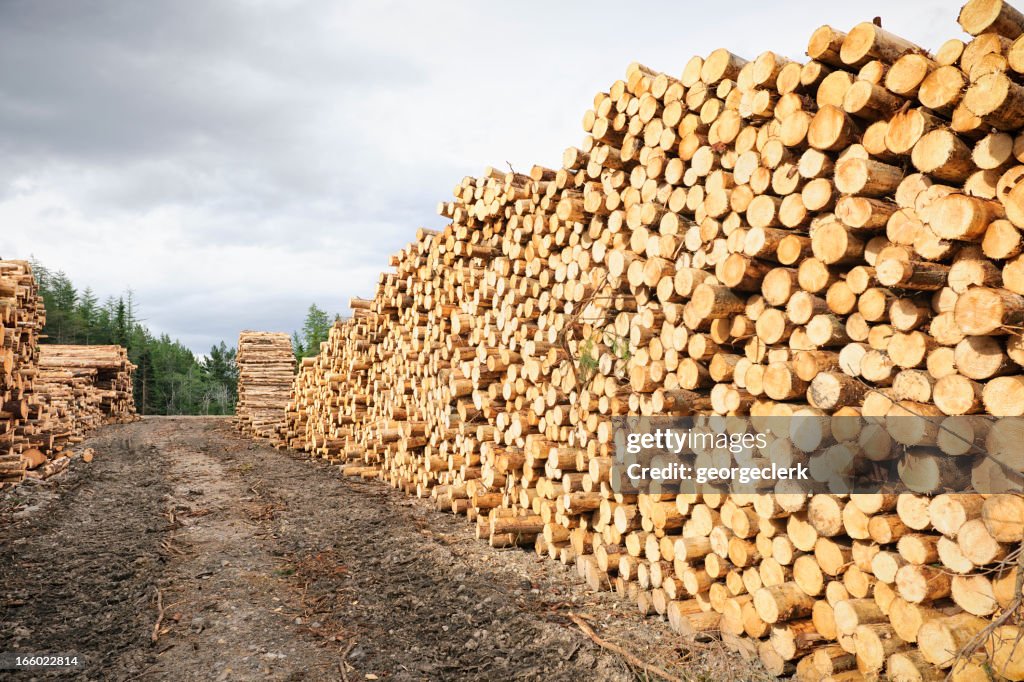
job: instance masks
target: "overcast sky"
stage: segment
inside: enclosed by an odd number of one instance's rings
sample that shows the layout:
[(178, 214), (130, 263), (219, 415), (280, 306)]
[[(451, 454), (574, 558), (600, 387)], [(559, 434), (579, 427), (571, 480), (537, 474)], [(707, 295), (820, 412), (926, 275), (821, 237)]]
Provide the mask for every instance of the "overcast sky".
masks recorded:
[(199, 353), (223, 338), (232, 345), (243, 328), (288, 331), (298, 328), (311, 301), (332, 312), (346, 312), (348, 297), (370, 295), (388, 256), (412, 239), (417, 226), (441, 226), (435, 210), (461, 178), (491, 165), (527, 170), (534, 162), (557, 167), (565, 147), (581, 142), (581, 118), (596, 91), (608, 88), (634, 59), (677, 76), (691, 56), (724, 47), (750, 59), (768, 48), (801, 61), (809, 34), (824, 22), (844, 30), (880, 14), (886, 28), (933, 50), (950, 37), (963, 37), (955, 18), (962, 1), (862, 0), (856, 3), (735, 1), (729, 2), (491, 2), (284, 0), (146, 0), (0, 0), (0, 257), (37, 258), (103, 297), (132, 288), (150, 329), (175, 336)]

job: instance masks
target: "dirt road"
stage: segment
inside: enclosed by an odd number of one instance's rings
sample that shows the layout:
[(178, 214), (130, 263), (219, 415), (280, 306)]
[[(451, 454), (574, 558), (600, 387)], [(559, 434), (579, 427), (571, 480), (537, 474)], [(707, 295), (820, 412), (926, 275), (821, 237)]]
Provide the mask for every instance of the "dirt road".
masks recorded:
[[(584, 615), (601, 634), (686, 679), (703, 679), (707, 654), (695, 654), (662, 624), (645, 621), (615, 595), (587, 593), (570, 570), (522, 550), (494, 550), (472, 537), (470, 524), (377, 484), (341, 478), (334, 469), (241, 439), (227, 420), (211, 418), (150, 418), (134, 424), (103, 429), (87, 443), (98, 453), (92, 465), (76, 461), (68, 475), (0, 493), (0, 652), (77, 652), (85, 658), (87, 679), (243, 680), (634, 679), (639, 675), (618, 656), (596, 646), (567, 618), (570, 613)], [(718, 675), (734, 664), (720, 655), (710, 662)]]

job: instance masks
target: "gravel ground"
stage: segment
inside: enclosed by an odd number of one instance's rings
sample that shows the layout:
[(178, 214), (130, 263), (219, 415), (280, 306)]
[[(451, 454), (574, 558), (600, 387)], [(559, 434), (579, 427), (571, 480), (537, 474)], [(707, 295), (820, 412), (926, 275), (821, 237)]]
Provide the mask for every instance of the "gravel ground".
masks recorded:
[[(615, 595), (587, 592), (572, 570), (519, 549), (496, 550), (475, 539), (465, 519), (433, 511), (426, 501), (407, 498), (377, 482), (342, 479), (335, 469), (241, 439), (224, 418), (147, 418), (134, 424), (103, 428), (84, 444), (96, 450), (94, 463), (74, 462), (68, 474), (0, 492), (0, 651), (28, 653), (77, 652), (88, 662), (80, 679), (272, 680), (617, 680), (646, 679), (618, 656), (595, 645), (567, 617), (580, 614), (602, 636), (685, 679), (752, 679), (749, 664), (719, 648), (689, 645), (660, 622), (645, 618)], [(46, 677), (37, 673), (19, 672), (18, 678)]]

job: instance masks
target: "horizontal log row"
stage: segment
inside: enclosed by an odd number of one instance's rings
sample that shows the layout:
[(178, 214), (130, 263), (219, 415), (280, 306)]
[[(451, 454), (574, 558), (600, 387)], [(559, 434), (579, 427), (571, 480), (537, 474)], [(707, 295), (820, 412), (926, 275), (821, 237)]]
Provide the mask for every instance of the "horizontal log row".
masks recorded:
[[(319, 356), (302, 361), (277, 443), (342, 463), (344, 473), (377, 479), (469, 517), (492, 546), (523, 545), (575, 567), (593, 589), (615, 589), (686, 635), (717, 630), (735, 649), (758, 656), (771, 673), (806, 679), (1024, 679), (1024, 654), (1012, 620), (982, 642), (974, 638), (1016, 598), (1018, 570), (1005, 562), (1024, 537), (1024, 499), (1016, 435), (996, 418), (966, 434), (964, 415), (1024, 415), (1024, 277), (1024, 139), (1023, 16), (1004, 2), (971, 0), (959, 20), (973, 38), (950, 40), (932, 53), (870, 22), (844, 32), (825, 25), (811, 35), (803, 64), (769, 51), (749, 60), (721, 48), (669, 75), (635, 63), (584, 114), (585, 141), (565, 151), (562, 169), (533, 168), (528, 174), (493, 170), (459, 183), (439, 212), (451, 222), (440, 232), (422, 229), (380, 277), (373, 299), (352, 301), (353, 317), (335, 325)], [(824, 476), (813, 494), (780, 487), (753, 494), (726, 494), (714, 488), (629, 495), (614, 492), (613, 417), (631, 414), (816, 418), (821, 430), (813, 442), (854, 467), (896, 461), (908, 493), (851, 495), (832, 489)], [(813, 464), (802, 436), (775, 430), (766, 445), (725, 463)], [(916, 415), (942, 420), (943, 430), (898, 434), (868, 428), (843, 433), (830, 418), (837, 415), (882, 418)], [(969, 480), (954, 480), (949, 460), (968, 461)], [(977, 445), (1000, 456), (977, 456)]]
[(254, 437), (266, 439), (276, 439), (284, 425), (284, 410), (289, 398), (291, 385), (295, 376), (295, 360), (289, 335), (285, 333), (243, 331), (240, 335), (236, 359), (239, 370), (236, 422), (242, 432)]
[(136, 367), (130, 362), (126, 349), (116, 345), (91, 346), (44, 344), (39, 347), (39, 372), (36, 384), (40, 418), (45, 415), (45, 424), (42, 429), (47, 438), (41, 445), (46, 452), (57, 453), (83, 440), (86, 433), (103, 425), (132, 422), (137, 419), (133, 391), (133, 378)]

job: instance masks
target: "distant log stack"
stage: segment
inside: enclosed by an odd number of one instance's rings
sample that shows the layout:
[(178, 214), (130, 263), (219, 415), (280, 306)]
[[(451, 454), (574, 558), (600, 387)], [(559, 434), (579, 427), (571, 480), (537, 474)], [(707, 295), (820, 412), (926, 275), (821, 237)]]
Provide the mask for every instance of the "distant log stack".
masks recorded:
[[(1013, 601), (1017, 569), (1002, 562), (1024, 538), (1018, 434), (1003, 421), (966, 434), (963, 415), (1021, 416), (1024, 403), (1024, 15), (1002, 1), (970, 0), (959, 17), (971, 40), (948, 40), (934, 54), (868, 21), (845, 32), (824, 25), (811, 35), (804, 64), (769, 51), (749, 60), (721, 48), (669, 75), (635, 63), (584, 113), (584, 143), (565, 151), (562, 168), (517, 173), (488, 169), (482, 178), (464, 178), (439, 212), (451, 222), (439, 232), (422, 229), (380, 278), (373, 299), (352, 301), (353, 318), (335, 325), (319, 356), (302, 361), (277, 442), (340, 463), (345, 473), (380, 480), (473, 520), (479, 537), (496, 546), (531, 545), (538, 554), (574, 564), (593, 589), (616, 589), (684, 634), (719, 630), (731, 644), (758, 654), (770, 672), (803, 680), (932, 679), (1024, 679), (1014, 624), (969, 656), (956, 653)], [(665, 485), (660, 494), (625, 495), (612, 492), (613, 415), (817, 416), (823, 425), (814, 440), (852, 463), (897, 460), (906, 491), (899, 494), (794, 493), (783, 487), (752, 494), (684, 493)], [(958, 437), (944, 440), (936, 433), (832, 432), (833, 414), (891, 418), (908, 414), (932, 416)], [(775, 433), (767, 448), (748, 455), (784, 467), (807, 460), (807, 438)], [(950, 492), (950, 458), (969, 462), (970, 492)], [(1003, 461), (970, 454), (975, 443), (1012, 456)]]
[[(72, 369), (54, 368), (45, 368), (41, 366), (36, 385), (37, 392), (35, 410), (35, 420), (39, 427), (34, 438), (36, 447), (45, 453), (59, 453), (83, 440), (85, 432), (100, 426), (103, 417), (98, 393), (91, 390), (96, 378), (96, 370), (81, 368)], [(45, 356), (45, 351), (41, 349), (41, 356)]]
[(39, 347), (39, 372), (37, 385), (39, 433), (35, 445), (52, 457), (70, 445), (81, 442), (87, 432), (104, 425), (129, 422), (136, 419), (133, 391), (133, 377), (135, 366), (129, 361), (126, 349), (116, 345), (92, 346), (45, 344)]
[(295, 359), (288, 334), (280, 333), (244, 331), (240, 335), (237, 356), (239, 370), (238, 391), (238, 402), (236, 410), (236, 421), (241, 431), (255, 437), (267, 439), (277, 439), (285, 421), (285, 411), (294, 377)]

